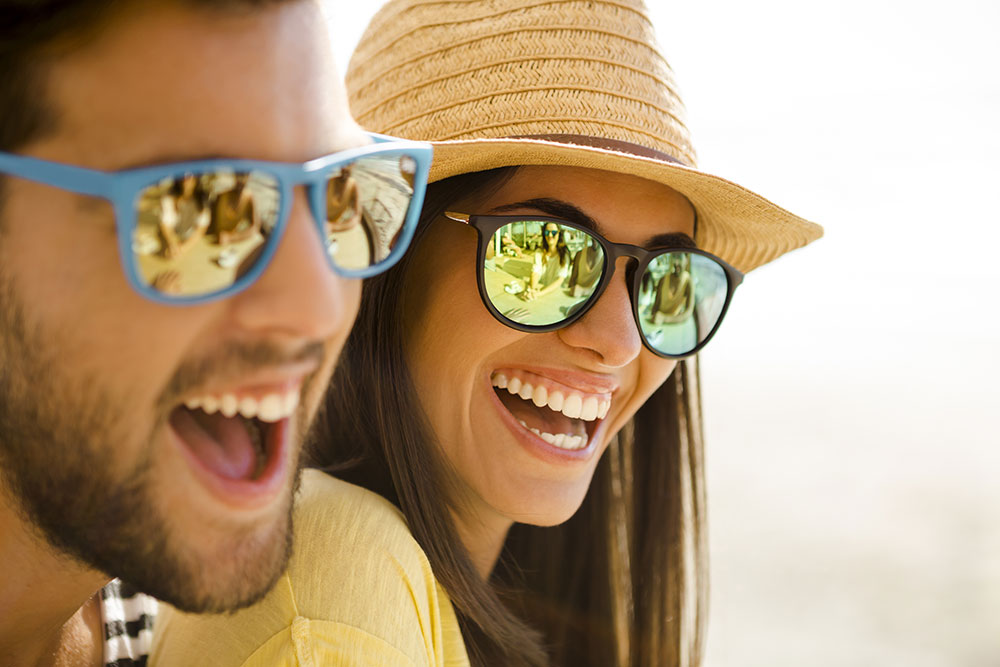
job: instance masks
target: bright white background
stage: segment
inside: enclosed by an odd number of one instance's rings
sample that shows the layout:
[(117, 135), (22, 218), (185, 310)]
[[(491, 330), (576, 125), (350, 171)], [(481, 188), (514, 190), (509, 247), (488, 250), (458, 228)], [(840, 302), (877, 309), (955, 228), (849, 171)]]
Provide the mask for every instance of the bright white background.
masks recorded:
[[(1000, 4), (992, 0), (851, 0), (823, 3), (796, 0), (650, 1), (660, 42), (681, 86), (702, 168), (729, 178), (826, 227), (826, 238), (748, 275), (719, 334), (702, 356), (706, 419), (712, 583), (707, 667), (821, 666), (994, 667), (1000, 665), (1000, 311), (1000, 211)], [(333, 26), (341, 69), (378, 3), (337, 1)]]

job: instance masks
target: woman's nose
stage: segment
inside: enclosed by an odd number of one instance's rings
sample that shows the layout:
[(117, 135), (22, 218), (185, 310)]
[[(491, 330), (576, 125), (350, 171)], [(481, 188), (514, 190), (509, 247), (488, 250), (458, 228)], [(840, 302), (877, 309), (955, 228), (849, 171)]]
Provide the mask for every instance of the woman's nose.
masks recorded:
[(633, 313), (631, 296), (627, 284), (629, 258), (623, 257), (618, 259), (612, 279), (605, 291), (582, 317), (569, 326), (556, 331), (564, 343), (573, 347), (590, 350), (598, 357), (601, 364), (611, 368), (623, 367), (635, 359), (641, 351), (642, 343)]

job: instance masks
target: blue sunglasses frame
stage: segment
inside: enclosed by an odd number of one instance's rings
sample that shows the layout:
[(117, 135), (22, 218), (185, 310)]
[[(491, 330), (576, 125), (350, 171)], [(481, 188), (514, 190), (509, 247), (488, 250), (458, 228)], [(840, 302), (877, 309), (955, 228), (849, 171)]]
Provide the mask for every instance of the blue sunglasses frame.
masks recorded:
[[(347, 278), (364, 278), (376, 275), (392, 267), (403, 255), (411, 242), (423, 203), (433, 151), (430, 144), (369, 133), (373, 143), (313, 159), (303, 163), (291, 163), (237, 159), (216, 159), (171, 163), (109, 172), (44, 160), (16, 154), (0, 152), (0, 173), (23, 178), (79, 194), (103, 198), (111, 203), (114, 211), (121, 263), (129, 285), (142, 296), (156, 302), (171, 305), (194, 305), (227, 298), (251, 286), (266, 269), (275, 253), (290, 216), (294, 187), (306, 185), (310, 209), (322, 244), (324, 240), (326, 186), (330, 172), (365, 157), (380, 156), (410, 156), (416, 164), (412, 196), (398, 240), (385, 259), (363, 269), (353, 270), (338, 267), (328, 253), (324, 253), (333, 272)], [(166, 178), (186, 174), (198, 175), (220, 170), (243, 172), (257, 171), (274, 178), (279, 185), (280, 207), (272, 233), (253, 267), (229, 286), (219, 290), (195, 296), (180, 296), (161, 293), (143, 282), (132, 246), (132, 235), (138, 224), (138, 201), (143, 191)]]

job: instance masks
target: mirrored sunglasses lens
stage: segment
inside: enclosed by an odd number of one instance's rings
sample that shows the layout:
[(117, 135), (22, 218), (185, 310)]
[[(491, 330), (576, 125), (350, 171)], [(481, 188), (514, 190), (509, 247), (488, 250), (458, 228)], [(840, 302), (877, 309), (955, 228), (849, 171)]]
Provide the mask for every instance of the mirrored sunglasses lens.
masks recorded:
[(550, 222), (536, 221), (517, 221), (502, 227), (494, 234), (487, 249), (483, 270), (485, 290), (491, 303), (505, 317), (522, 325), (545, 326), (559, 323), (576, 313), (594, 294), (604, 270), (605, 253), (598, 241), (582, 230)]
[(650, 262), (642, 276), (638, 301), (639, 320), (642, 333), (649, 345), (663, 354), (678, 356), (688, 354), (710, 335), (719, 322), (728, 295), (728, 277), (723, 267), (714, 260), (699, 254), (683, 252), (673, 252), (660, 255)]
[(181, 297), (202, 297), (226, 290), (255, 266), (275, 228), (280, 210), (280, 187), (272, 175), (256, 172), (218, 171), (204, 174), (185, 174), (164, 179), (142, 190), (137, 205), (137, 224), (131, 241), (140, 281), (163, 295)]
[(361, 270), (380, 263), (387, 259), (402, 236), (403, 227), (414, 192), (414, 182), (417, 166), (416, 160), (409, 155), (388, 154), (364, 157), (333, 172), (327, 182), (325, 223), (327, 251), (331, 259), (337, 267), (348, 270)]

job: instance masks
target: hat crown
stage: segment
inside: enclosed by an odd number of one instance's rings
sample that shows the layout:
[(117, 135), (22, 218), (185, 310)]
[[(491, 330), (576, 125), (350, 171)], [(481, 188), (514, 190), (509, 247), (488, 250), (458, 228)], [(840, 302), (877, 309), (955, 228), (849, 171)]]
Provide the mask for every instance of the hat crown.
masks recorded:
[(347, 78), (352, 110), (359, 123), (370, 130), (429, 141), (560, 135), (579, 135), (644, 146), (693, 166), (696, 158), (685, 123), (685, 113), (670, 67), (657, 49), (652, 23), (641, 0), (392, 0), (374, 17), (350, 63)]

